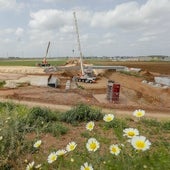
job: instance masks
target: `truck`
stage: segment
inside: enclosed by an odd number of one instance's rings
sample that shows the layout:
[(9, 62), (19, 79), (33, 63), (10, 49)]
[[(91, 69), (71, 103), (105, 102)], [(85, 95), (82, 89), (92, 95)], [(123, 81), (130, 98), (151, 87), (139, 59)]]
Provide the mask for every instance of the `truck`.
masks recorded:
[(96, 81), (96, 77), (93, 71), (94, 70), (90, 68), (86, 68), (85, 70), (84, 68), (84, 74), (79, 75), (76, 77), (76, 81), (80, 82), (91, 83), (95, 83)]
[(75, 80), (79, 82), (91, 83), (95, 83), (96, 77), (89, 77), (89, 76), (85, 74), (85, 75), (77, 76), (76, 75)]

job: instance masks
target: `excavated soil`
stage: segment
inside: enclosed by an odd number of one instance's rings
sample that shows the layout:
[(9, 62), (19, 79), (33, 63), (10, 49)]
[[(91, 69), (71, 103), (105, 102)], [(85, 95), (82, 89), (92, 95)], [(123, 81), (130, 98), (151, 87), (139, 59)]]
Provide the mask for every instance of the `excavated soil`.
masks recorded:
[[(106, 71), (99, 75), (96, 83), (92, 84), (88, 84), (80, 82), (78, 84), (79, 88), (67, 90), (65, 88), (65, 84), (68, 79), (71, 79), (70, 75), (72, 76), (71, 70), (68, 75), (68, 71), (59, 73), (55, 73), (62, 81), (62, 86), (59, 88), (46, 87), (28, 86), (28, 84), (24, 84), (19, 87), (13, 89), (5, 88), (0, 88), (0, 99), (13, 99), (21, 101), (27, 101), (36, 103), (41, 103), (59, 105), (75, 105), (78, 103), (84, 103), (96, 105), (105, 108), (125, 110), (143, 109), (158, 112), (163, 112), (170, 113), (170, 88), (154, 87), (145, 83), (142, 83), (142, 80), (153, 80), (154, 75), (161, 75), (163, 68), (166, 65), (160, 63), (157, 72), (150, 72), (148, 69), (149, 67), (147, 62), (147, 70), (145, 70), (142, 64), (142, 70), (138, 76), (127, 75), (119, 72), (111, 71)], [(46, 76), (50, 74), (48, 74), (43, 72), (43, 68), (21, 67), (0, 67), (0, 80), (16, 80), (22, 77), (25, 77), (29, 75), (42, 75)], [(106, 99), (106, 96), (108, 80), (114, 80), (115, 82), (120, 84), (120, 88), (119, 101), (115, 102), (111, 102)], [(153, 71), (152, 63), (150, 63), (150, 67)], [(153, 63), (153, 67), (158, 66)], [(159, 74), (159, 67), (161, 71)], [(168, 73), (166, 69), (166, 74)]]

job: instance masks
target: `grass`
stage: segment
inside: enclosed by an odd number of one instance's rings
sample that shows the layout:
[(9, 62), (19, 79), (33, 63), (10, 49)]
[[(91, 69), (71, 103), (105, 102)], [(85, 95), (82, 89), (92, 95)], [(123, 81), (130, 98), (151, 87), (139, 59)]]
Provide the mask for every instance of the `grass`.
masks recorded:
[(96, 109), (87, 105), (80, 103), (82, 104), (78, 104), (78, 105), (61, 116), (61, 120), (65, 122), (75, 124), (73, 123), (80, 122), (94, 120), (101, 120), (103, 116), (102, 115), (101, 110), (97, 109)]
[(0, 81), (0, 88), (1, 88), (5, 85), (5, 81)]
[[(36, 66), (37, 64), (42, 62), (42, 59), (1, 59), (0, 66)], [(66, 59), (64, 58), (60, 58), (62, 59), (48, 59), (48, 63), (52, 65), (53, 66), (60, 66), (65, 64), (66, 63)]]
[[(144, 118), (138, 121), (132, 121), (132, 119), (120, 119), (116, 117), (110, 122), (104, 122), (103, 117), (105, 113), (101, 113), (98, 109), (88, 105), (80, 104), (71, 109), (70, 111), (62, 113), (57, 111), (52, 111), (48, 109), (44, 109), (37, 107), (30, 109), (23, 105), (18, 105), (11, 103), (0, 103), (0, 170), (25, 169), (29, 162), (35, 161), (35, 165), (40, 164), (43, 170), (50, 170), (54, 169), (65, 170), (72, 170), (79, 169), (86, 162), (91, 163), (94, 169), (105, 170), (137, 170), (150, 169), (148, 170), (170, 169), (170, 156), (169, 152), (170, 148), (170, 121), (162, 122), (156, 120)], [(128, 127), (138, 128), (140, 135), (146, 136), (152, 144), (149, 150), (142, 152), (136, 152), (128, 141), (127, 143), (127, 138), (123, 136), (123, 129)], [(63, 156), (59, 156), (56, 161), (50, 164), (47, 162), (47, 158), (50, 153), (59, 149), (64, 149), (70, 141), (74, 141), (77, 143), (77, 147), (72, 151)], [(86, 142), (91, 137), (96, 138), (100, 144), (100, 148), (95, 152), (89, 152), (86, 148)], [(112, 144), (118, 144), (121, 149), (120, 154), (116, 156), (111, 154), (108, 147)], [(44, 138), (47, 134), (53, 136), (56, 141), (54, 147), (48, 146), (51, 141)], [(86, 123), (92, 120), (95, 124), (93, 131), (87, 131), (85, 127)], [(33, 145), (37, 140), (42, 140), (42, 145), (38, 148), (34, 148)], [(76, 127), (75, 124), (69, 124), (76, 121)]]
[(142, 77), (138, 72), (134, 72), (124, 71), (120, 71), (120, 73), (131, 76), (138, 77)]

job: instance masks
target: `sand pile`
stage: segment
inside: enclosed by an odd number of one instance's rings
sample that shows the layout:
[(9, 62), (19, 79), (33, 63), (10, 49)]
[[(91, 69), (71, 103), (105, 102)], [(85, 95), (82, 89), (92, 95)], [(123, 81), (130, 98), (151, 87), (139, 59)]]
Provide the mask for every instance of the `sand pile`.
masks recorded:
[(140, 75), (146, 79), (148, 81), (154, 81), (154, 75), (152, 74), (147, 70), (142, 70), (141, 72), (140, 70)]

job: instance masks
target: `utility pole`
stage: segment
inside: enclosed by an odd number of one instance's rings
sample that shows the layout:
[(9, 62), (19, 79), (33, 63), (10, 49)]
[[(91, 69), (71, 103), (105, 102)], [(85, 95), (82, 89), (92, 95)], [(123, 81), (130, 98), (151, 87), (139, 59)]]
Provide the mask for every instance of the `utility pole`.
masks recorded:
[(78, 24), (77, 23), (76, 12), (73, 12), (74, 19), (75, 23), (76, 32), (77, 36), (78, 48), (78, 49), (80, 53), (80, 63), (81, 67), (82, 75), (84, 75), (83, 60), (83, 59), (81, 47), (79, 35)]

